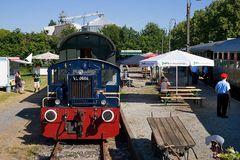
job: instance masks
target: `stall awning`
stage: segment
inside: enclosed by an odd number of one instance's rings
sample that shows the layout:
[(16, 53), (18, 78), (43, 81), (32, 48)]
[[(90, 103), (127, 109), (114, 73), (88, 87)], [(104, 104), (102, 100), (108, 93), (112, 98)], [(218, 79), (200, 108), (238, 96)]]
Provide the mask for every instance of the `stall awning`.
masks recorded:
[(120, 55), (139, 55), (143, 54), (142, 51), (143, 50), (121, 50)]

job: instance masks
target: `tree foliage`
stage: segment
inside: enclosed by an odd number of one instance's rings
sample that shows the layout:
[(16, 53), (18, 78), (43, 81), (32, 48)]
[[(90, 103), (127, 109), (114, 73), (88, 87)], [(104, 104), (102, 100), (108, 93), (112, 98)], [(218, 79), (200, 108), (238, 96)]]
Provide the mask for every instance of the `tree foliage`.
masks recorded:
[(51, 19), (48, 25), (49, 26), (53, 26), (57, 24), (54, 20)]
[(163, 30), (160, 29), (157, 24), (150, 22), (150, 24), (149, 22), (141, 32), (140, 41), (140, 42), (142, 50), (146, 52), (148, 51), (155, 52), (159, 50), (160, 50), (161, 47), (162, 37), (164, 33), (163, 34)]
[[(204, 9), (196, 11), (190, 21), (190, 45), (195, 45), (204, 42), (225, 40), (228, 38), (240, 37), (240, 0), (218, 0), (212, 2), (209, 6)], [(156, 24), (150, 21), (139, 33), (132, 28), (129, 28), (125, 26), (121, 27), (116, 25), (108, 25), (101, 29), (101, 33), (102, 33), (111, 39), (116, 46), (118, 51), (123, 50), (142, 50), (145, 52), (160, 52), (163, 44), (163, 51), (168, 51), (168, 42), (169, 38), (165, 30), (161, 28)], [(0, 56), (19, 56), (24, 58), (31, 53), (37, 54), (49, 51), (55, 52), (58, 41), (63, 37), (71, 33), (79, 31), (74, 26), (70, 26), (62, 30), (60, 37), (49, 36), (43, 33), (22, 33), (20, 29), (17, 29), (13, 31), (9, 31), (4, 29), (0, 29)], [(186, 47), (186, 21), (181, 21), (171, 32), (171, 49), (180, 49)], [(52, 19), (48, 25), (52, 25), (56, 23)]]
[(22, 58), (26, 58), (30, 53), (37, 54), (44, 53), (42, 52), (50, 51), (55, 52), (57, 43), (58, 43), (58, 38), (51, 36), (49, 36), (43, 33), (33, 33), (35, 32), (29, 33), (22, 33), (20, 29), (15, 30), (11, 32), (6, 30), (0, 30), (0, 56), (18, 56)]
[(62, 38), (72, 33), (78, 32), (79, 31), (76, 27), (71, 25), (67, 25), (67, 27), (62, 29), (60, 37)]
[[(225, 40), (228, 38), (235, 38), (240, 36), (240, 0), (217, 0), (219, 1), (214, 1), (207, 7), (203, 10), (199, 10), (195, 12), (193, 17), (191, 18), (190, 25), (190, 45), (194, 45), (202, 43), (207, 43), (210, 41), (218, 41)], [(182, 24), (187, 22), (184, 21), (179, 23), (174, 32), (175, 39), (174, 48), (181, 48), (185, 47), (186, 41), (186, 26)], [(180, 37), (184, 32), (185, 35)]]
[(161, 48), (162, 38), (165, 38), (165, 33), (163, 29), (159, 28), (157, 24), (153, 23), (148, 23), (144, 29), (140, 32), (135, 31), (133, 28), (129, 28), (125, 26), (121, 27), (114, 25), (109, 25), (104, 27), (101, 31), (101, 32), (112, 40), (117, 47), (117, 50), (142, 50), (145, 52), (150, 52), (148, 51), (154, 52), (159, 51)]

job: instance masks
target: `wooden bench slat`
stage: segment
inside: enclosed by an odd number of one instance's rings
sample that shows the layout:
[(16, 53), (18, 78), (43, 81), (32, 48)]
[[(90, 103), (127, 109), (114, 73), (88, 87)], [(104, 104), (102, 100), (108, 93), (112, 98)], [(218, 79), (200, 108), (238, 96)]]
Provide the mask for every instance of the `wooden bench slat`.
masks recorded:
[(187, 143), (188, 143), (189, 147), (192, 147), (196, 145), (195, 142), (187, 130), (183, 124), (180, 120), (179, 117), (175, 116), (177, 117), (172, 117), (175, 122), (179, 128), (179, 129)]
[(169, 124), (172, 128), (172, 131), (176, 136), (178, 140), (180, 145), (178, 146), (187, 146), (188, 144), (185, 140), (183, 136), (179, 130), (176, 123), (175, 122), (172, 117), (168, 117), (170, 118), (167, 118), (167, 120)]
[(162, 97), (167, 97), (167, 95), (174, 97), (177, 96), (195, 96), (195, 94), (193, 93), (185, 93), (184, 92), (180, 93), (176, 94), (177, 93), (165, 94), (161, 93), (159, 94), (161, 98)]
[[(196, 87), (194, 86), (178, 86), (177, 88), (180, 89), (196, 89)], [(177, 86), (169, 86), (169, 89), (176, 89), (176, 87)]]
[(183, 89), (179, 88), (181, 89), (165, 89), (164, 92), (199, 92), (203, 90), (197, 88), (193, 89)]
[(173, 145), (173, 147), (177, 147), (181, 146), (180, 142), (179, 142), (178, 138), (175, 134), (175, 133), (173, 129), (169, 123), (169, 118), (162, 118), (160, 119), (161, 118), (157, 119), (163, 123), (158, 125), (163, 125), (166, 130), (166, 133), (167, 131), (169, 137), (171, 141), (171, 143), (166, 143), (169, 145)]
[(160, 97), (163, 99), (206, 99), (206, 97), (186, 97), (177, 96), (173, 97)]
[(148, 117), (147, 120), (149, 124), (156, 142), (159, 147), (163, 149), (164, 148), (166, 147), (166, 144), (172, 146), (172, 148), (178, 149), (189, 148), (193, 147), (196, 145), (195, 142), (183, 124), (179, 118), (180, 117), (174, 116), (176, 117), (164, 117), (158, 118)]
[(161, 123), (161, 119), (157, 118), (158, 119), (155, 118), (154, 120), (156, 123), (160, 133), (162, 137), (164, 143), (160, 145), (165, 146), (166, 142), (168, 144), (173, 144), (173, 143), (168, 133), (169, 133), (166, 129), (162, 122)]
[(189, 96), (194, 96), (196, 94), (192, 93), (187, 93), (183, 92), (181, 93), (175, 94), (177, 93), (172, 93), (171, 96), (186, 96), (184, 95)]
[(160, 145), (160, 144), (164, 144), (164, 142), (157, 126), (153, 118), (149, 117), (148, 116), (147, 120), (149, 124), (151, 129), (152, 129), (153, 135), (156, 141), (156, 143)]

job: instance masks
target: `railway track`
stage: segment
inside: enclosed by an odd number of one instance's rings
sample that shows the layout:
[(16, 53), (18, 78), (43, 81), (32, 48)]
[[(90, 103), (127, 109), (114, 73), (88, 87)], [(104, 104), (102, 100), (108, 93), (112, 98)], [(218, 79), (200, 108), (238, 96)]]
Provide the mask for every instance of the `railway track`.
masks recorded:
[(84, 142), (78, 143), (70, 141), (64, 141), (66, 142), (61, 141), (57, 141), (52, 150), (51, 154), (49, 158), (51, 160), (69, 160), (74, 159), (74, 160), (78, 159), (93, 160), (110, 160), (110, 158), (108, 150), (109, 144), (108, 146), (108, 141), (102, 140), (104, 141), (88, 142)]
[[(44, 145), (40, 151), (40, 159), (43, 160), (49, 159), (52, 160), (76, 160), (80, 159), (89, 160), (103, 160), (122, 159), (126, 160), (131, 159), (142, 159), (135, 155), (139, 154), (138, 150), (133, 149), (136, 147), (132, 144), (132, 139), (134, 138), (129, 130), (129, 127), (125, 124), (122, 123), (127, 123), (125, 119), (125, 117), (120, 117), (124, 119), (121, 122), (121, 129), (120, 133), (117, 137), (108, 139), (104, 141), (98, 140), (93, 141), (91, 140), (74, 140), (51, 142), (51, 140), (48, 144)], [(130, 132), (130, 136), (129, 134), (128, 132)]]

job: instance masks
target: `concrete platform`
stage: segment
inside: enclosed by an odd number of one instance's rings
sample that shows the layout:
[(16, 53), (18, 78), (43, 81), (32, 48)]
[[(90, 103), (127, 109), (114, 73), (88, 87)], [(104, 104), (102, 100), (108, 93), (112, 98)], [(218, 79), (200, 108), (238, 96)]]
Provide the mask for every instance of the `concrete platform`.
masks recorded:
[[(133, 79), (133, 87), (125, 87), (122, 89), (121, 102), (121, 108), (133, 133), (135, 142), (137, 142), (144, 159), (155, 159), (155, 158), (151, 149), (151, 130), (147, 121), (147, 117), (153, 116), (156, 117), (178, 116), (190, 133), (196, 143), (194, 149), (197, 155), (200, 160), (211, 159), (212, 154), (209, 148), (211, 147), (205, 144), (205, 139), (207, 136), (215, 134), (220, 135), (225, 139), (224, 148), (228, 146), (233, 146), (236, 150), (240, 151), (240, 138), (239, 134), (240, 128), (240, 102), (234, 99), (231, 99), (231, 106), (228, 112), (229, 118), (225, 119), (217, 117), (216, 111), (217, 109), (217, 96), (214, 89), (200, 82), (196, 87), (202, 89), (201, 95), (207, 98), (203, 101), (202, 108), (188, 100), (188, 105), (174, 106), (161, 106), (158, 93), (155, 89), (155, 85), (144, 85), (151, 80), (140, 79), (141, 76), (132, 75), (137, 78)], [(167, 77), (174, 85), (175, 81), (175, 71), (168, 73)], [(186, 82), (186, 77), (184, 77), (183, 73), (179, 73), (179, 85), (184, 85)], [(195, 159), (194, 155), (190, 150), (190, 155), (189, 159)]]

